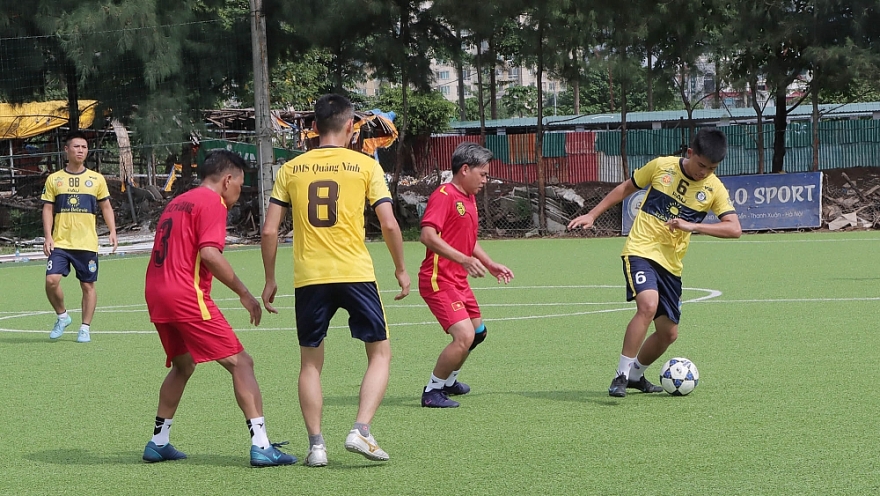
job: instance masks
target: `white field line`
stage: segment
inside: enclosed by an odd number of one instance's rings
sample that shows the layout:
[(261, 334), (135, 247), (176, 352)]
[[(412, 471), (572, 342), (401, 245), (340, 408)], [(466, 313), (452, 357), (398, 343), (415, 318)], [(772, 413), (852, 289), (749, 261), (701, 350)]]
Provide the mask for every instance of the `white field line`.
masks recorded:
[[(624, 305), (617, 308), (525, 316), (492, 318), (491, 322), (543, 319), (627, 311), (632, 311), (634, 304), (623, 302), (553, 302), (547, 303), (510, 304), (506, 303), (490, 304), (481, 304), (481, 308), (526, 307), (565, 307), (619, 305)], [(727, 300), (720, 300), (721, 291), (701, 288), (682, 288), (687, 291), (697, 291), (706, 293), (705, 295), (683, 301), (684, 304), (697, 303), (760, 304), (811, 302), (827, 302), (880, 301), (880, 297), (824, 298), (741, 299)], [(624, 286), (606, 285), (579, 285), (575, 286), (510, 286), (475, 288), (474, 291), (503, 289), (507, 290), (530, 289), (570, 289), (599, 288), (622, 289)], [(112, 311), (116, 313), (146, 313), (146, 304), (99, 306), (98, 311)], [(54, 311), (34, 311), (12, 312), (0, 312), (0, 321), (12, 319), (54, 314)], [(96, 334), (154, 334), (155, 330), (110, 330), (108, 331), (92, 331)], [(272, 328), (262, 327), (238, 329), (235, 332), (274, 331), (294, 331), (293, 327)], [(419, 322), (389, 323), (389, 327), (437, 325), (435, 320)], [(47, 333), (46, 329), (34, 330), (0, 328), (0, 332), (21, 333)], [(423, 308), (425, 305), (411, 304), (388, 304), (384, 308)], [(226, 311), (244, 311), (241, 307), (234, 306), (220, 309)], [(292, 294), (276, 295), (276, 299), (293, 297)], [(214, 301), (237, 301), (237, 298), (221, 298)], [(274, 308), (289, 310), (295, 308), (288, 306), (278, 306)], [(344, 326), (331, 326), (331, 329), (348, 329)], [(386, 290), (385, 293), (394, 293), (396, 290)], [(71, 309), (69, 313), (77, 313), (80, 311)]]

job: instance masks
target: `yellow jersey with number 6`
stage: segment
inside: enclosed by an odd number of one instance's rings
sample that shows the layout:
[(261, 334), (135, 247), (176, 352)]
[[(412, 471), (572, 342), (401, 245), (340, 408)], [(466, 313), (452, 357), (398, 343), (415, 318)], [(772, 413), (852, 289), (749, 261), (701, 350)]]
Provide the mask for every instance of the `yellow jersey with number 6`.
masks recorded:
[(374, 208), (381, 203), (392, 201), (380, 163), (368, 156), (346, 148), (336, 147), (322, 147), (307, 152), (284, 164), (277, 173), (270, 202), (292, 209), (293, 224), (294, 287), (331, 283), (374, 282), (375, 274), (371, 258), (365, 244), (365, 224), (364, 213), (366, 201)]
[(631, 179), (638, 189), (648, 188), (627, 239), (622, 255), (634, 255), (655, 261), (677, 277), (682, 275), (682, 260), (686, 253), (689, 244), (691, 233), (679, 230), (673, 233), (665, 224), (669, 219), (680, 218), (691, 223), (701, 223), (710, 210), (720, 218), (726, 215), (735, 214), (735, 208), (723, 183), (713, 174), (700, 181), (693, 180), (683, 172), (680, 157), (661, 157), (649, 162), (643, 167), (634, 172)]

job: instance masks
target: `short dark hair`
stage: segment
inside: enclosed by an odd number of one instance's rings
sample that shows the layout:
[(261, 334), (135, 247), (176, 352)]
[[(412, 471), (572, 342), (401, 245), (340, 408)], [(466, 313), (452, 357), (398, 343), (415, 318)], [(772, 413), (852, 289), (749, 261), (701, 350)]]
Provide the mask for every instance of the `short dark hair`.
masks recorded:
[(727, 149), (727, 140), (725, 134), (720, 130), (716, 128), (700, 128), (694, 137), (691, 144), (691, 148), (695, 154), (705, 157), (713, 163), (720, 163), (726, 157)]
[(235, 169), (239, 170), (243, 173), (246, 167), (246, 163), (241, 156), (233, 152), (223, 149), (218, 149), (209, 151), (203, 164), (199, 169), (199, 177), (202, 179), (213, 176), (221, 176)]
[(327, 132), (332, 133), (342, 131), (348, 120), (354, 118), (354, 109), (349, 99), (341, 95), (331, 93), (324, 95), (318, 99), (315, 105), (315, 121), (318, 133), (321, 134)]
[(456, 175), (463, 165), (467, 164), (472, 167), (479, 167), (488, 163), (493, 159), (493, 155), (490, 150), (472, 142), (463, 142), (457, 146), (452, 155), (452, 173)]
[(84, 132), (77, 130), (72, 130), (66, 135), (65, 140), (65, 145), (68, 145), (72, 140), (77, 138), (82, 139), (88, 141), (86, 136)]

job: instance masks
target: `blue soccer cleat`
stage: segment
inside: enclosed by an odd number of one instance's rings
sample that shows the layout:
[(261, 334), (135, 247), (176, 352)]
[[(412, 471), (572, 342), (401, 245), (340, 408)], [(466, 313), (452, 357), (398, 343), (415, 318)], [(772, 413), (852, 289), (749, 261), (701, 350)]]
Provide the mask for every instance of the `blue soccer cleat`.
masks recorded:
[(65, 328), (71, 324), (72, 320), (69, 316), (62, 319), (61, 318), (57, 319), (53, 328), (49, 336), (52, 340), (60, 338), (63, 335)]
[(266, 467), (286, 465), (291, 465), (297, 463), (297, 458), (294, 456), (281, 451), (277, 448), (289, 443), (283, 442), (279, 443), (272, 443), (268, 448), (262, 449), (252, 444), (251, 451), (251, 455), (250, 464), (255, 467)]
[(153, 441), (149, 441), (146, 446), (142, 457), (145, 462), (152, 463), (166, 461), (185, 459), (187, 458), (186, 454), (175, 449), (170, 443), (162, 446), (158, 446)]
[(465, 383), (455, 381), (452, 386), (445, 386), (440, 390), (449, 395), (465, 395), (469, 393), (471, 388)]
[(90, 342), (90, 331), (85, 329), (80, 329), (76, 341), (79, 343), (86, 343)]
[(460, 406), (459, 402), (449, 399), (448, 394), (442, 390), (433, 389), (433, 390), (427, 392), (423, 392), (421, 400), (421, 406), (429, 408), (455, 408)]

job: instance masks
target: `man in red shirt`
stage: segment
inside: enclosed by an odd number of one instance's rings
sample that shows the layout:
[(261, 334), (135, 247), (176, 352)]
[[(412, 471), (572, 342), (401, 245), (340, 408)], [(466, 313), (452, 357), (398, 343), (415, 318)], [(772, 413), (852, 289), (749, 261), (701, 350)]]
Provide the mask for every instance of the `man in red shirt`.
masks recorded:
[(467, 276), (484, 277), (487, 271), (500, 282), (509, 283), (514, 276), (510, 269), (493, 261), (477, 242), (478, 216), (475, 196), (488, 180), (489, 162), (493, 157), (491, 151), (476, 144), (465, 142), (456, 148), (452, 156), (452, 181), (436, 189), (429, 198), (421, 224), (421, 241), (428, 248), (419, 273), (419, 292), (446, 333), (452, 336), (452, 341), (440, 354), (430, 379), (422, 395), (421, 403), (423, 407), (440, 408), (458, 407), (459, 403), (450, 399), (448, 395), (463, 395), (471, 391), (468, 385), (457, 381), (457, 377), (470, 352), (485, 339), (487, 332), (481, 318), (479, 307), (467, 280)]
[(151, 259), (146, 273), (145, 296), (151, 320), (155, 325), (167, 356), (166, 365), (171, 369), (161, 387), (153, 437), (146, 446), (143, 455), (144, 462), (157, 462), (187, 458), (185, 454), (175, 449), (169, 442), (170, 427), (186, 385), (198, 363), (216, 361), (232, 374), (235, 397), (245, 416), (252, 439), (250, 464), (254, 466), (290, 465), (296, 462), (296, 458), (279, 450), (267, 437), (262, 408), (262, 396), (253, 371), (253, 361), (209, 295), (214, 276), (237, 294), (243, 307), (249, 312), (251, 324), (259, 325), (262, 311), (260, 302), (249, 292), (222, 254), (225, 245), (227, 209), (238, 200), (243, 182), (245, 162), (239, 155), (225, 150), (216, 150), (208, 154), (200, 171), (201, 186), (179, 196), (168, 204), (158, 222)]

